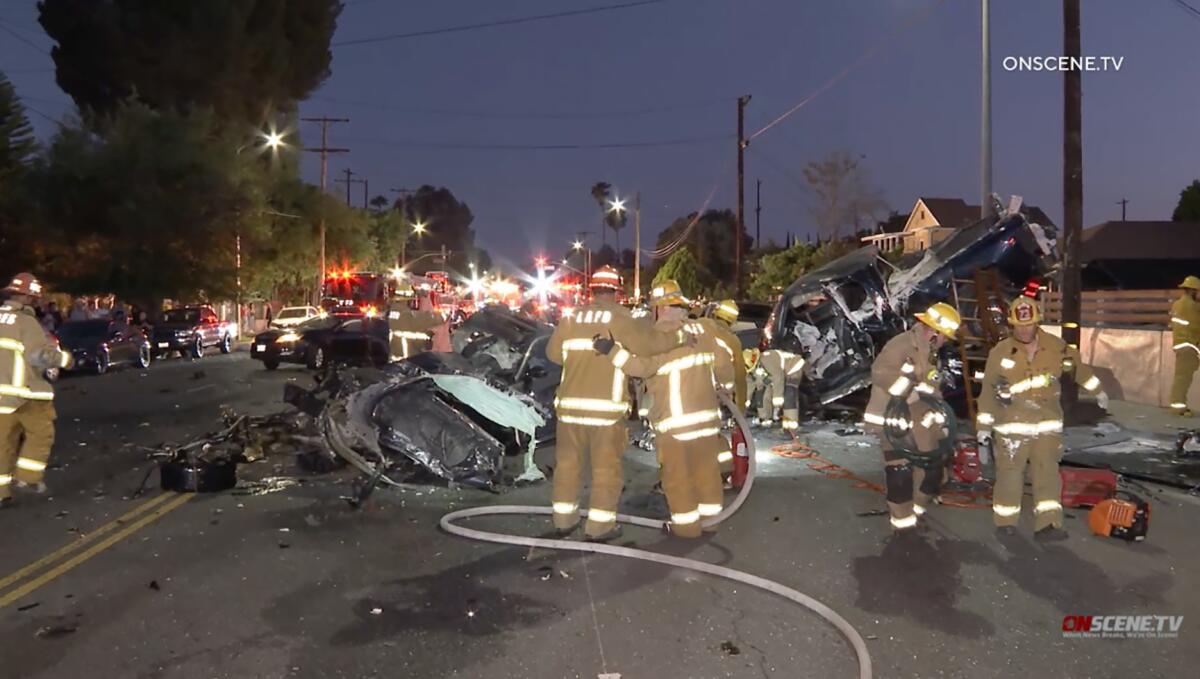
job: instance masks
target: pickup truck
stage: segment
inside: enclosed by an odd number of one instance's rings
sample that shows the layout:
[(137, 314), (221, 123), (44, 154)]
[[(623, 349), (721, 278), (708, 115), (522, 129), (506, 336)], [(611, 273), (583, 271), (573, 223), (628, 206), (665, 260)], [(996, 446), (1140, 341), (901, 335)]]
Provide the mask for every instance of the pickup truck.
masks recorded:
[(174, 351), (185, 357), (200, 358), (207, 347), (218, 347), (222, 354), (232, 351), (233, 343), (237, 335), (236, 323), (220, 321), (212, 308), (208, 306), (188, 306), (167, 310), (164, 314), (162, 322), (154, 324), (151, 348), (156, 357)]

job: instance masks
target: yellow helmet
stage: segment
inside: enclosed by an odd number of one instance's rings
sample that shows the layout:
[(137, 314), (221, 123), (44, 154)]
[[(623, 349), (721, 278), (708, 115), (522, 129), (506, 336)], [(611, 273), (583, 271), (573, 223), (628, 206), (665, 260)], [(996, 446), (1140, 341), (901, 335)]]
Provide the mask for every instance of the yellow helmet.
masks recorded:
[(752, 372), (757, 366), (761, 357), (760, 349), (752, 347), (743, 350), (743, 358), (747, 372)]
[(737, 322), (740, 311), (736, 301), (729, 299), (719, 301), (712, 312), (713, 316), (730, 324)]
[(677, 282), (671, 279), (667, 279), (654, 286), (651, 291), (651, 304), (654, 306), (671, 306), (688, 307), (688, 301), (684, 296)]
[(1015, 327), (1036, 325), (1040, 323), (1041, 319), (1040, 309), (1034, 300), (1026, 296), (1020, 296), (1014, 300), (1010, 305), (1008, 319), (1009, 324)]
[(1193, 275), (1188, 275), (1178, 287), (1183, 289), (1200, 290), (1200, 277)]
[(929, 307), (925, 312), (915, 314), (916, 318), (923, 323), (949, 338), (954, 338), (961, 324), (961, 317), (958, 311), (952, 306), (944, 302), (938, 302)]
[(400, 299), (412, 299), (416, 297), (416, 291), (412, 284), (406, 281), (398, 281), (393, 288), (393, 297)]

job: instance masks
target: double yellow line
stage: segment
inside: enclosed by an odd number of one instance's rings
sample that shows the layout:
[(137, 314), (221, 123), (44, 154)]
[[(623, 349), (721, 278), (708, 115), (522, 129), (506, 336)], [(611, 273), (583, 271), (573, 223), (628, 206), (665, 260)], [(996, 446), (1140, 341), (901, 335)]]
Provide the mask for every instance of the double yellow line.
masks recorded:
[[(0, 579), (0, 609), (10, 605), (90, 559), (120, 541), (189, 501), (195, 494), (162, 493), (114, 520), (101, 526), (86, 534), (79, 539)], [(39, 573), (41, 573), (5, 593), (5, 589)]]

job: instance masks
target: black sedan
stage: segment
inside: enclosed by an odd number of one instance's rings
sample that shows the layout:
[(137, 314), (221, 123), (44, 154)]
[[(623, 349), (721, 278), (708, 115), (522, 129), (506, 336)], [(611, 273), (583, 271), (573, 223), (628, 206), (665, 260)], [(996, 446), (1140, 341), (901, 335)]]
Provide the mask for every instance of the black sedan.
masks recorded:
[(86, 370), (99, 374), (106, 372), (110, 366), (121, 364), (130, 364), (142, 368), (148, 367), (151, 361), (151, 346), (149, 340), (141, 330), (126, 323), (100, 319), (98, 320), (70, 321), (63, 324), (56, 333), (62, 349), (70, 352), (74, 359), (73, 370)]
[(359, 365), (384, 365), (389, 361), (388, 330), (386, 320), (370, 317), (325, 316), (312, 319), (290, 329), (272, 329), (257, 335), (251, 346), (251, 358), (262, 361), (266, 370), (274, 370), (282, 363), (304, 364), (311, 369), (321, 369), (332, 363), (345, 363)]

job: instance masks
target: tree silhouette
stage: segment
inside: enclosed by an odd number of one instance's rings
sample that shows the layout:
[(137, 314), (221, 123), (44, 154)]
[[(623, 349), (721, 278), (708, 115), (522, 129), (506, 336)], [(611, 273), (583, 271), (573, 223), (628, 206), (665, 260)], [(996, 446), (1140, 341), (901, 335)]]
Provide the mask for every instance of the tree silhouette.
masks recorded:
[(601, 212), (601, 225), (602, 245), (606, 243), (606, 234), (608, 201), (610, 197), (611, 184), (605, 182), (598, 182), (591, 187), (590, 195), (600, 208)]

